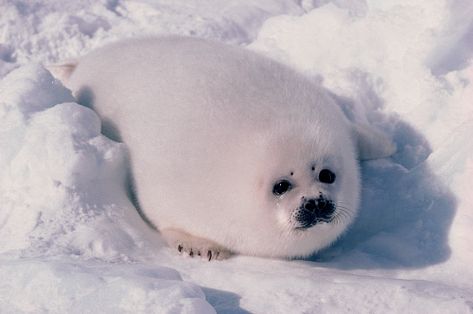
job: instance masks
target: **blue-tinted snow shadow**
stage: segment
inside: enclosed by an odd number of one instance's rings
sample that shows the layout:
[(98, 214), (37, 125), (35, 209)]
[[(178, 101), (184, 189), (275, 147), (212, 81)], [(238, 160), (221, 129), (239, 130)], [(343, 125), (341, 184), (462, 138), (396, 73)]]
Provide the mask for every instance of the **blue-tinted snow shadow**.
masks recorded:
[(245, 310), (240, 307), (240, 301), (241, 297), (237, 294), (231, 292), (204, 287), (201, 286), (201, 288), (205, 294), (207, 302), (211, 304), (215, 309), (217, 313), (236, 314), (247, 314), (252, 313)]
[(362, 200), (358, 217), (346, 234), (330, 247), (308, 259), (332, 267), (345, 269), (398, 268), (418, 268), (443, 262), (449, 258), (450, 252), (448, 241), (449, 230), (456, 210), (456, 200), (449, 188), (438, 178), (425, 162), (431, 151), (429, 145), (423, 136), (408, 124), (395, 116), (388, 119), (392, 135), (398, 147), (397, 153), (390, 158), (365, 162), (361, 162), (361, 169), (363, 185)]

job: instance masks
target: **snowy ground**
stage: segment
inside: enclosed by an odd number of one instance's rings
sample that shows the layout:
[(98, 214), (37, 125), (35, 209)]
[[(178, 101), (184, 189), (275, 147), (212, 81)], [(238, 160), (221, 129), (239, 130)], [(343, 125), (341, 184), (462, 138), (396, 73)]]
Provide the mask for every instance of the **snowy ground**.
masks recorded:
[[(442, 0), (388, 1), (362, 0), (238, 0), (224, 1), (118, 0), (36, 1), (0, 0), (0, 312), (70, 313), (214, 313), (332, 313), (347, 312), (370, 313), (473, 313), (473, 197), (470, 189), (473, 176), (473, 4), (470, 0), (446, 1)], [(72, 96), (42, 65), (79, 56), (108, 42), (129, 36), (172, 33), (212, 38), (236, 45), (243, 45), (293, 66), (329, 88), (351, 118), (375, 124), (393, 137), (400, 149), (392, 158), (362, 163), (363, 197), (360, 216), (347, 234), (330, 248), (309, 259), (288, 261), (235, 256), (227, 261), (209, 263), (177, 256), (163, 245), (159, 236), (147, 227), (130, 204), (122, 187), (126, 164), (126, 151), (123, 145), (100, 135), (100, 122), (95, 113), (74, 103)]]

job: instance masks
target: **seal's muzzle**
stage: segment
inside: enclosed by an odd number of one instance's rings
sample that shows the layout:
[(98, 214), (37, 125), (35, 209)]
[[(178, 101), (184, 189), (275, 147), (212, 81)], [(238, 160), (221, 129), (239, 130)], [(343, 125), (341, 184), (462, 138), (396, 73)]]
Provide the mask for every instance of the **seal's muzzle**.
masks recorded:
[(317, 198), (313, 198), (309, 199), (303, 198), (301, 206), (299, 207), (295, 216), (296, 220), (300, 223), (298, 229), (306, 229), (311, 227), (315, 225), (319, 222), (330, 222), (332, 217), (335, 210), (334, 204), (331, 200), (327, 200), (324, 196), (320, 196)]

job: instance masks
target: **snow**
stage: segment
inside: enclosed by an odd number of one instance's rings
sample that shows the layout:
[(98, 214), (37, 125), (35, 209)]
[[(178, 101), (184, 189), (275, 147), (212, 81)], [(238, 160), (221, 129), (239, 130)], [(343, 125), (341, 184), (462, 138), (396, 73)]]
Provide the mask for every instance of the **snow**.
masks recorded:
[[(0, 312), (211, 313), (301, 313), (350, 312), (473, 313), (473, 234), (473, 198), (470, 188), (473, 177), (473, 86), (473, 5), (469, 0), (363, 1), (334, 0), (294, 1), (285, 0), (125, 1), (32, 1), (2, 0), (0, 4), (0, 269)], [(128, 199), (125, 186), (127, 157), (126, 146), (100, 135), (100, 121), (94, 112), (77, 104), (68, 90), (52, 77), (43, 65), (80, 56), (95, 48), (120, 38), (155, 34), (181, 34), (217, 39), (231, 44), (244, 45), (296, 68), (329, 88), (350, 118), (370, 123), (383, 130), (395, 139), (399, 151), (389, 159), (362, 162), (363, 188), (360, 215), (347, 234), (331, 247), (308, 259), (287, 261), (238, 256), (225, 261), (211, 263), (179, 256), (165, 246), (159, 236), (145, 224)]]
[(44, 313), (112, 313), (122, 312), (133, 313), (214, 313), (213, 309), (204, 299), (204, 294), (198, 286), (190, 283), (183, 282), (176, 270), (158, 266), (148, 267), (136, 267), (127, 264), (77, 263), (23, 259), (19, 261), (0, 261), (0, 273), (2, 277), (8, 284), (0, 283), (1, 298), (0, 305), (2, 312), (15, 313), (27, 312)]

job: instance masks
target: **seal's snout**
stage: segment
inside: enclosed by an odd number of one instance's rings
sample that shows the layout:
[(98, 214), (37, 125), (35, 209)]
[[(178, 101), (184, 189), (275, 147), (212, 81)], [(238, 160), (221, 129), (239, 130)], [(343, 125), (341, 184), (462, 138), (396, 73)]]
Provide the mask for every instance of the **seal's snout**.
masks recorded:
[(297, 212), (295, 216), (296, 219), (299, 223), (299, 228), (305, 229), (313, 226), (319, 222), (329, 222), (331, 219), (335, 210), (334, 204), (331, 200), (327, 200), (325, 197), (321, 196), (320, 197), (307, 199), (305, 198), (302, 199), (302, 203)]
[(322, 196), (316, 198), (306, 199), (304, 198), (301, 205), (301, 209), (312, 214), (317, 218), (326, 219), (330, 218), (334, 211), (334, 205), (332, 201), (326, 199)]

